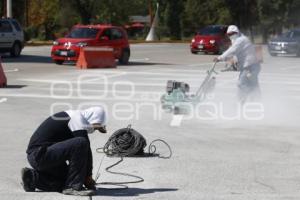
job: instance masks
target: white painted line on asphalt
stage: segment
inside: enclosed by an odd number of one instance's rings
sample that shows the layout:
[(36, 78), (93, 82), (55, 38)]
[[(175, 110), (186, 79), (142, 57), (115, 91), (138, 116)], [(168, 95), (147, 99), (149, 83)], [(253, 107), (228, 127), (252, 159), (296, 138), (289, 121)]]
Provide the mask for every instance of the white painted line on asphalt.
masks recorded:
[(3, 71), (6, 73), (11, 72), (18, 72), (20, 70), (16, 68), (16, 69), (11, 70), (7, 70)]
[(296, 69), (300, 69), (300, 66), (293, 66), (289, 67), (283, 67), (279, 69), (284, 70)]
[(160, 102), (159, 99), (150, 98), (146, 100), (144, 99), (146, 98), (125, 98), (107, 97), (101, 97), (94, 95), (96, 96), (85, 96), (87, 97), (80, 96), (82, 97), (74, 96), (70, 96), (66, 97), (62, 96), (44, 95), (40, 94), (22, 94), (18, 93), (20, 94), (6, 94), (4, 95), (9, 97), (30, 98), (41, 98), (51, 100), (49, 99), (56, 100), (85, 100), (89, 101), (91, 100), (95, 100), (100, 101), (98, 100), (115, 101), (119, 101), (121, 100), (125, 102), (127, 101), (134, 102)]
[[(211, 66), (215, 63), (213, 62), (208, 62), (204, 63), (192, 64), (186, 65), (190, 67), (203, 66), (208, 66), (208, 68), (213, 67)], [(223, 65), (221, 64), (225, 65), (226, 62), (219, 62), (218, 65)]]
[(298, 82), (292, 81), (294, 82), (286, 81), (265, 81), (262, 80), (258, 82), (261, 82), (259, 83), (266, 84), (270, 84), (278, 86), (279, 85), (300, 85), (300, 81)]
[(7, 101), (9, 99), (5, 98), (1, 98), (3, 99), (0, 99), (0, 103), (3, 103)]
[[(108, 75), (99, 75), (100, 76), (98, 77), (93, 79), (89, 79), (86, 81), (80, 81), (85, 83), (89, 82), (93, 82), (101, 80), (103, 80), (103, 78), (110, 79), (108, 78), (113, 78), (122, 76), (127, 74), (127, 72), (122, 72), (118, 74)], [(91, 77), (95, 77), (98, 76), (98, 75), (91, 75)]]
[(133, 88), (132, 90), (121, 90), (117, 89), (113, 90), (93, 89), (73, 88), (42, 88), (38, 87), (33, 89), (36, 91), (48, 91), (55, 90), (52, 92), (72, 92), (72, 93), (76, 92), (76, 93), (80, 92), (80, 94), (85, 94), (90, 93), (88, 94), (95, 93), (96, 95), (102, 93), (103, 94), (107, 93), (116, 95), (123, 94), (131, 94), (135, 95), (140, 94), (145, 95), (149, 94), (150, 95), (160, 95), (164, 94), (165, 91), (144, 91), (139, 91)]
[(287, 73), (269, 73), (263, 72), (259, 75), (261, 76), (274, 77), (274, 76), (279, 77), (296, 77), (300, 78), (300, 74), (291, 73), (293, 74)]
[(181, 125), (184, 115), (173, 115), (172, 122), (171, 120), (170, 126), (175, 127), (179, 127)]
[[(96, 77), (98, 78), (93, 78), (85, 80), (86, 81), (82, 80), (81, 79), (81, 83), (86, 83), (93, 82), (104, 79), (105, 78), (110, 79), (108, 78), (113, 78), (125, 75), (128, 74), (125, 72), (120, 73), (111, 75), (99, 75), (99, 77), (96, 76), (98, 76), (97, 74), (89, 75), (83, 75), (82, 77)], [(20, 81), (32, 82), (49, 83), (72, 83), (76, 84), (79, 82), (77, 81), (60, 80), (54, 79), (16, 79)], [(80, 78), (82, 78), (81, 77), (77, 77)], [(103, 83), (102, 81), (101, 83)]]
[(151, 59), (149, 58), (139, 58), (135, 59), (130, 59), (129, 63), (130, 62), (141, 61), (148, 61)]

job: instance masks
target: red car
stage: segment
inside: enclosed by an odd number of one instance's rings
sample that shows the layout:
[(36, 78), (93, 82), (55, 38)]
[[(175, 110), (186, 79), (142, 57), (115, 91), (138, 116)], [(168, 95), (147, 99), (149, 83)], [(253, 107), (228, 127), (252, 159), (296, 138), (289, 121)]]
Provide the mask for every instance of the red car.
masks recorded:
[(212, 25), (204, 28), (197, 32), (193, 39), (192, 39), (190, 47), (191, 49), (191, 53), (196, 54), (199, 52), (209, 53), (220, 54), (226, 50), (230, 45), (231, 44), (230, 40), (226, 35), (227, 26), (221, 25)]
[(96, 47), (103, 46), (111, 46), (114, 50), (114, 55), (116, 59), (118, 59), (120, 64), (128, 64), (129, 59), (130, 55), (130, 50), (127, 33), (123, 28), (110, 25), (75, 25), (71, 30), (64, 38), (60, 38), (53, 42), (53, 46), (51, 52), (51, 57), (55, 63), (61, 65), (65, 61), (77, 61), (79, 56), (80, 49), (81, 47), (90, 46)]

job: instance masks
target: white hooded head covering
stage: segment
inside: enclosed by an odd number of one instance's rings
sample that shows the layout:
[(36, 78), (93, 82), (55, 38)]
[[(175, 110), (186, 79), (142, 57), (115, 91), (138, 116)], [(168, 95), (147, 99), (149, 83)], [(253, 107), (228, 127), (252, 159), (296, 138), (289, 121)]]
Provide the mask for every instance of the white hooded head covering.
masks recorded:
[(237, 34), (233, 34), (229, 35), (229, 39), (231, 40), (232, 44), (241, 36), (241, 34), (237, 26), (233, 25), (230, 25), (227, 30), (227, 34), (231, 33), (235, 33)]
[(106, 115), (105, 111), (102, 106), (99, 106), (95, 107), (91, 107), (87, 109), (83, 110), (67, 110), (66, 113), (70, 116), (70, 120), (68, 124), (69, 127), (71, 131), (83, 130), (87, 130), (88, 133), (93, 133), (94, 131), (92, 124), (94, 124), (98, 123), (104, 126), (106, 122)]
[(240, 33), (240, 32), (237, 26), (235, 25), (230, 25), (229, 27), (228, 25), (227, 33), (232, 33), (233, 32)]
[(82, 115), (89, 123), (90, 124), (100, 123), (101, 125), (105, 125), (106, 118), (104, 109), (102, 107), (98, 106), (99, 107), (91, 107), (87, 109), (83, 110), (80, 111)]

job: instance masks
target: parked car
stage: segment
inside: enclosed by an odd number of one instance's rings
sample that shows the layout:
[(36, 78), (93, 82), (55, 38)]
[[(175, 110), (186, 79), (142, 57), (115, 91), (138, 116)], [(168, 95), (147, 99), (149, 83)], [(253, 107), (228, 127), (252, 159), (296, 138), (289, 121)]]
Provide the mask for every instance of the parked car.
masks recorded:
[(80, 48), (87, 46), (99, 47), (104, 46), (111, 46), (114, 50), (114, 54), (115, 58), (119, 60), (119, 63), (124, 64), (128, 64), (129, 59), (130, 55), (130, 49), (128, 39), (126, 32), (123, 28), (115, 26), (109, 25), (75, 25), (67, 35), (63, 38), (58, 39), (53, 42), (53, 46), (51, 52), (51, 57), (55, 63), (61, 65), (65, 61), (77, 61), (80, 53)]
[(0, 20), (0, 52), (9, 52), (12, 57), (19, 57), (24, 46), (24, 33), (20, 25), (15, 19), (7, 18), (3, 18), (1, 19)]
[(298, 56), (300, 56), (300, 29), (294, 29), (284, 33), (276, 38), (272, 39), (268, 42), (268, 49), (271, 56), (276, 56), (280, 54), (295, 54)]
[(199, 52), (210, 53), (220, 54), (226, 50), (230, 45), (231, 44), (230, 40), (226, 35), (227, 26), (223, 25), (212, 25), (204, 28), (197, 32), (193, 39), (192, 40), (190, 45), (191, 53), (195, 54)]

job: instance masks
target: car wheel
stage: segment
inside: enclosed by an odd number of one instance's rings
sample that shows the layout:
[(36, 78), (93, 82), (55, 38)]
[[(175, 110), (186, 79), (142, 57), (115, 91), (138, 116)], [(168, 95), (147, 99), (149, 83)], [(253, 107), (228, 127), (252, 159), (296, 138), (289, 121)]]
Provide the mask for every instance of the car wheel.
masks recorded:
[(55, 64), (60, 65), (62, 65), (64, 61), (62, 60), (54, 60)]
[(276, 57), (278, 55), (275, 53), (271, 53), (269, 54), (273, 57)]
[(19, 57), (21, 53), (21, 49), (22, 51), (21, 46), (19, 43), (14, 43), (14, 44), (10, 52), (10, 55), (13, 57)]
[(120, 58), (119, 59), (119, 63), (123, 65), (127, 65), (129, 63), (130, 51), (129, 49), (124, 49)]
[(191, 50), (192, 55), (193, 54), (197, 54), (197, 51), (195, 51)]

